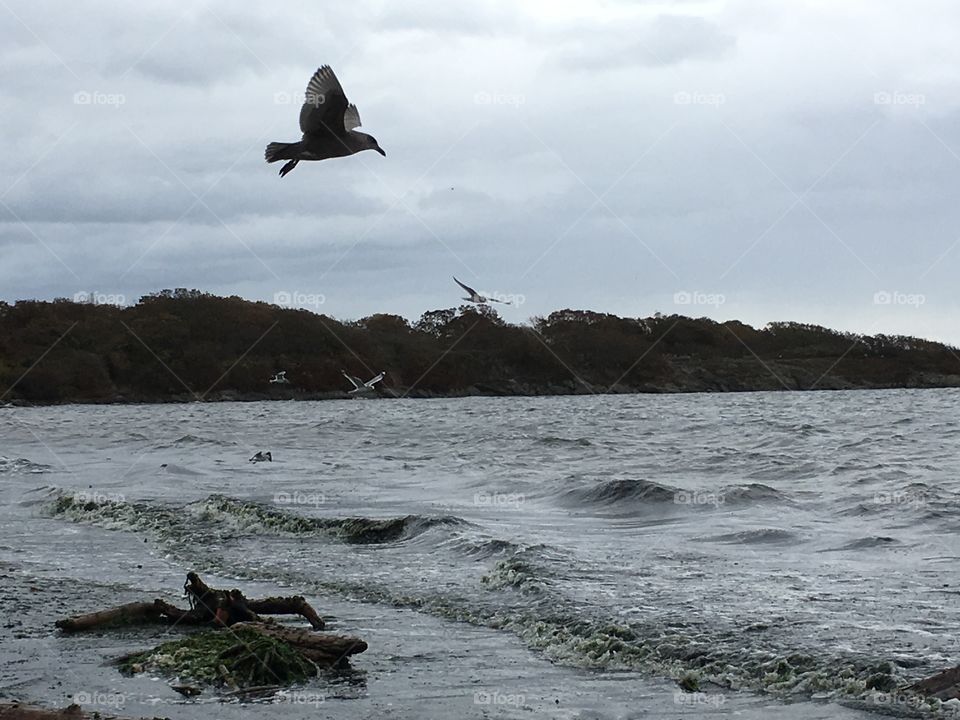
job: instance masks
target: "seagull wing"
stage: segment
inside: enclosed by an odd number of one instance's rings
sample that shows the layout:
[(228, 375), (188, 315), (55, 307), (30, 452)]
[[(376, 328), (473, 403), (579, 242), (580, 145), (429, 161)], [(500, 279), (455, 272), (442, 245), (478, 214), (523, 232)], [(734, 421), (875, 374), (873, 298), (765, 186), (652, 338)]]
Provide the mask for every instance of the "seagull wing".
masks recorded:
[(357, 107), (352, 103), (347, 106), (343, 116), (344, 131), (349, 131), (362, 126)]
[(375, 384), (383, 379), (385, 373), (381, 373), (376, 376), (370, 380), (364, 383), (365, 387), (372, 388)]
[(344, 371), (341, 371), (344, 377), (350, 381), (354, 385), (354, 389), (358, 389), (363, 386), (363, 383), (357, 378), (348, 374)]
[(344, 134), (344, 115), (348, 105), (346, 96), (331, 67), (324, 65), (317, 70), (311, 78), (305, 92), (305, 101), (301, 109), (299, 121), (301, 130), (305, 135), (309, 134), (316, 135), (331, 134), (339, 136)]
[(473, 297), (478, 296), (475, 290), (459, 281), (454, 275), (453, 278), (457, 284), (467, 292)]

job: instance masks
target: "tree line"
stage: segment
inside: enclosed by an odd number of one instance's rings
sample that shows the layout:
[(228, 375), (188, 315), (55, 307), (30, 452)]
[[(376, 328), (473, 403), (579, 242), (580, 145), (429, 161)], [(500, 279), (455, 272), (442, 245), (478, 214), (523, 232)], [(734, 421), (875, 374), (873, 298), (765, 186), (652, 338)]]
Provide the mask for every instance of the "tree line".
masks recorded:
[[(467, 306), (426, 312), (416, 323), (392, 314), (377, 314), (347, 323), (317, 313), (179, 288), (150, 294), (129, 307), (74, 302), (69, 300), (0, 302), (0, 401), (47, 403), (334, 396), (346, 389), (341, 369), (360, 377), (387, 371), (381, 393), (395, 396), (528, 395), (592, 392), (650, 392), (960, 386), (960, 352), (950, 346), (911, 337), (844, 333), (813, 325), (778, 321), (759, 330), (739, 322), (658, 314), (643, 319), (579, 310), (560, 310), (522, 325), (506, 324), (490, 306)], [(270, 385), (270, 377), (284, 370), (290, 385)]]

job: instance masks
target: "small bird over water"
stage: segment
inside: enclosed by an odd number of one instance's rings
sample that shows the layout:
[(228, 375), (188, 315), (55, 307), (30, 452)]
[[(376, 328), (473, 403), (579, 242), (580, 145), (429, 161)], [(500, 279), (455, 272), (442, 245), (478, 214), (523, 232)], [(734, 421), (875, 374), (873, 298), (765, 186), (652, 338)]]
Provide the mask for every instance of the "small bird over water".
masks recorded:
[(364, 382), (358, 377), (350, 375), (343, 370), (341, 372), (351, 383), (354, 387), (352, 390), (348, 391), (350, 394), (375, 390), (374, 386), (384, 378), (386, 374), (384, 370), (368, 381)]
[(299, 124), (303, 134), (301, 141), (292, 143), (271, 142), (266, 148), (265, 157), (268, 164), (283, 159), (289, 160), (281, 169), (279, 174), (282, 178), (295, 167), (300, 160), (320, 160), (351, 155), (369, 149), (386, 154), (371, 135), (355, 130), (361, 123), (359, 113), (355, 105), (349, 103), (341, 86), (332, 69), (326, 64), (317, 70), (310, 80), (305, 93), (305, 100), (300, 112)]

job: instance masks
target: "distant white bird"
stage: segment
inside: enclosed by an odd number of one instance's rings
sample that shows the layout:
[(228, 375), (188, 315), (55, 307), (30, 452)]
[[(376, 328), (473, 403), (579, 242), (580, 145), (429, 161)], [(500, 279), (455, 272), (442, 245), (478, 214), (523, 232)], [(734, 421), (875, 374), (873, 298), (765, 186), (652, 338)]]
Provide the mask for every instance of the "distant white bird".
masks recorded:
[(454, 276), (453, 278), (457, 284), (467, 292), (470, 295), (462, 299), (478, 304), (485, 304), (489, 302), (497, 302), (503, 304), (511, 304), (509, 301), (499, 300), (495, 298), (489, 298), (478, 293), (477, 291), (461, 282)]
[(289, 383), (289, 380), (285, 378), (286, 372), (284, 371), (280, 371), (273, 376), (269, 381), (270, 383), (275, 384), (284, 384)]
[(382, 380), (385, 376), (386, 372), (381, 372), (371, 379), (365, 382), (354, 376), (349, 375), (346, 371), (342, 370), (341, 371), (345, 378), (349, 380), (354, 387), (354, 388), (348, 392), (352, 394), (359, 392), (369, 391), (374, 389), (374, 385)]
[(254, 456), (249, 459), (249, 463), (250, 462), (254, 463), (267, 461), (268, 462), (272, 462), (272, 456), (271, 452), (258, 451)]

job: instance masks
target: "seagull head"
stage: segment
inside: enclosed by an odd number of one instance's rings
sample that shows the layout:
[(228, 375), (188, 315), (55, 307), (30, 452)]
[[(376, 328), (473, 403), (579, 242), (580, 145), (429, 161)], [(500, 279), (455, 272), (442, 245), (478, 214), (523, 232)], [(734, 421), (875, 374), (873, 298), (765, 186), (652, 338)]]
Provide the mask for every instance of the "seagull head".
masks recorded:
[(372, 136), (368, 134), (358, 132), (357, 134), (362, 136), (363, 140), (362, 149), (367, 149), (374, 150), (384, 156), (386, 155), (385, 151), (380, 147), (376, 139)]

